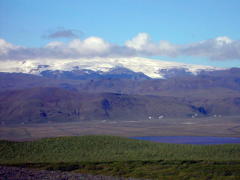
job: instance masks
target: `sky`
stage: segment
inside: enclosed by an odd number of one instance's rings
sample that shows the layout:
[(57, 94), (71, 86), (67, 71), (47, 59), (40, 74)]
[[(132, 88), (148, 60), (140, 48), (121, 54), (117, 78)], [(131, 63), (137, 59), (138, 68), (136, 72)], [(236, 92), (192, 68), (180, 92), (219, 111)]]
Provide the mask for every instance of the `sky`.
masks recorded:
[(34, 0), (0, 0), (0, 60), (32, 58), (72, 58), (100, 56), (105, 57), (140, 56), (164, 60), (196, 64), (211, 65), (221, 67), (240, 67), (240, 0), (234, 0), (135, 0)]

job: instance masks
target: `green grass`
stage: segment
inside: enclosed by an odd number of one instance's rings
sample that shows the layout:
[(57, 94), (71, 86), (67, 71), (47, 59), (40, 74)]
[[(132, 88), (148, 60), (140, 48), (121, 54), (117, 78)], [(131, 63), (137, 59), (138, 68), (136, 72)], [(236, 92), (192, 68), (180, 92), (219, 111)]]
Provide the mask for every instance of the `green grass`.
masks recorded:
[(156, 143), (119, 137), (109, 136), (81, 136), (77, 137), (69, 137), (49, 138), (28, 142), (20, 142), (0, 141), (0, 163), (39, 163), (62, 162), (93, 162), (124, 161), (128, 160), (133, 161), (140, 160), (144, 161), (153, 160), (215, 160), (225, 161), (240, 160), (240, 144), (210, 145), (206, 145), (202, 146), (198, 145), (186, 145), (174, 144)]
[(174, 178), (191, 179), (192, 177), (198, 179), (212, 178), (221, 179), (236, 179), (240, 177), (240, 144), (212, 145), (188, 145), (172, 144), (156, 143), (119, 137), (109, 136), (81, 136), (77, 137), (69, 137), (49, 138), (28, 142), (20, 142), (0, 141), (0, 164), (9, 165), (16, 165), (32, 167), (51, 170), (57, 170), (96, 174), (100, 174), (130, 177), (161, 178), (168, 179)]

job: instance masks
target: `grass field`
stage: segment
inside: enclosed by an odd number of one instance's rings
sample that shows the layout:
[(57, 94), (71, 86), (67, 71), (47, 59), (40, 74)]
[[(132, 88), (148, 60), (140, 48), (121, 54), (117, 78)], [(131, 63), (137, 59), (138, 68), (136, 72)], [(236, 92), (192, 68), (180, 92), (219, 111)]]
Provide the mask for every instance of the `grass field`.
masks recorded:
[(37, 141), (21, 142), (0, 141), (0, 164), (5, 165), (16, 165), (26, 167), (31, 167), (43, 169), (69, 171), (85, 173), (110, 175), (127, 177), (156, 178), (165, 178), (174, 179), (179, 178), (188, 179), (192, 178), (199, 179), (215, 178), (216, 179), (236, 179), (240, 177), (240, 144), (212, 145), (207, 145), (203, 146), (197, 145), (188, 145), (170, 144), (156, 143), (112, 136), (82, 136), (78, 137), (63, 137), (42, 139)]

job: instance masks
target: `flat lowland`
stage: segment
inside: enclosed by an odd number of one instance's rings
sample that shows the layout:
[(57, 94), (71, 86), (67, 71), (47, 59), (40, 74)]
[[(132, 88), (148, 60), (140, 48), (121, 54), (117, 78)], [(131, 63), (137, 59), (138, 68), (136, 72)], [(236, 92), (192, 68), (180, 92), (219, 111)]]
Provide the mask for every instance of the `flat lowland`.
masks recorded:
[(20, 141), (25, 140), (31, 140), (49, 137), (70, 136), (93, 135), (91, 134), (104, 135), (111, 135), (128, 137), (143, 136), (209, 136), (232, 137), (240, 137), (240, 116), (229, 116), (227, 117), (215, 117), (175, 119), (165, 119), (165, 118), (157, 120), (121, 121), (110, 121), (106, 120), (98, 121), (69, 122), (61, 123), (51, 123), (53, 122), (38, 124), (7, 125), (0, 125), (0, 139), (11, 140), (16, 140)]
[(94, 135), (90, 136), (46, 138), (40, 140), (34, 141), (17, 142), (0, 140), (0, 164), (5, 165), (16, 166), (49, 170), (57, 170), (79, 173), (101, 174), (111, 176), (117, 176), (141, 178), (160, 179), (236, 179), (240, 178), (240, 144), (210, 145), (190, 145), (174, 144), (156, 143), (113, 136), (107, 136), (103, 135), (99, 136)]

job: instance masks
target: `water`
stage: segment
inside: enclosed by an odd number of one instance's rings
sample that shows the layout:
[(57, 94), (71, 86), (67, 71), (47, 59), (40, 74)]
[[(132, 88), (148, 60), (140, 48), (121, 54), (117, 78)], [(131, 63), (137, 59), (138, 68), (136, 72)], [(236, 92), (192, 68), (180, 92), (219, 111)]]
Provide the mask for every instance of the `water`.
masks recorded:
[(204, 145), (215, 144), (225, 144), (236, 143), (240, 143), (240, 137), (221, 137), (203, 136), (147, 136), (143, 137), (130, 137), (133, 139), (144, 140), (156, 142), (166, 143), (185, 144), (200, 144)]

